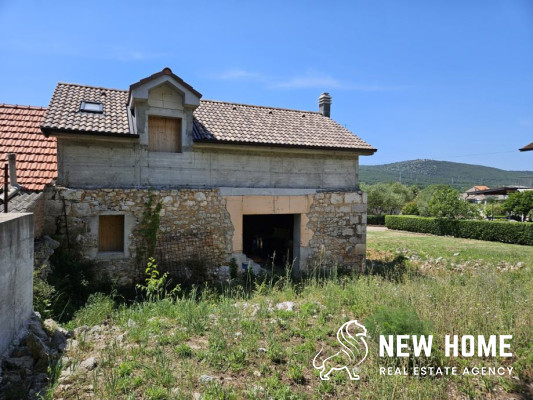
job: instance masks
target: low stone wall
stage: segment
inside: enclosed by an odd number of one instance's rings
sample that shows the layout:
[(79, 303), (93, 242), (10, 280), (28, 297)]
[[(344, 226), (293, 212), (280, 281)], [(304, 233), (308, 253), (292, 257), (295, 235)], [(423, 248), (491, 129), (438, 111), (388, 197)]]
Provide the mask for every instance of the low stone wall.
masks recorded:
[(34, 248), (33, 229), (34, 223), (32, 214), (0, 214), (0, 359), (11, 343), (19, 334), (30, 317), (33, 307), (33, 252)]
[(336, 265), (341, 268), (360, 270), (364, 267), (366, 248), (366, 194), (362, 192), (322, 192), (314, 195), (308, 215), (308, 228), (313, 231), (313, 236), (309, 243), (310, 255), (308, 262), (308, 270), (317, 265), (327, 266)]
[[(144, 189), (70, 189), (59, 187), (50, 187), (46, 193), (46, 213), (45, 234), (57, 233), (65, 236), (65, 244), (76, 249), (83, 258), (94, 261), (94, 271), (99, 279), (113, 279), (121, 286), (130, 285), (143, 277), (146, 260), (140, 260), (138, 256), (143, 240), (140, 225), (149, 195), (153, 197), (153, 203), (162, 203), (159, 233), (157, 239), (156, 258), (160, 266), (178, 269), (191, 258), (196, 271), (177, 271), (189, 278), (194, 278), (193, 274), (200, 274), (202, 279), (211, 280), (216, 267), (227, 262), (231, 253), (231, 243), (233, 228), (224, 200), (217, 189), (148, 190)], [(98, 217), (103, 214), (117, 214), (125, 216), (125, 254), (107, 254), (98, 252)]]

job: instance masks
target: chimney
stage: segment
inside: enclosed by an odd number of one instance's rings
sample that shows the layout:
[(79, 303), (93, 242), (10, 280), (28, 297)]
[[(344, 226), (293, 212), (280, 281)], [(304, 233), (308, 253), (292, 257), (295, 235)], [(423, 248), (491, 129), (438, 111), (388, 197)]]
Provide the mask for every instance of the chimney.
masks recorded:
[(330, 117), (331, 101), (331, 97), (328, 92), (327, 94), (326, 92), (320, 95), (319, 100), (319, 113), (320, 113), (326, 117)]
[(10, 185), (14, 187), (18, 187), (17, 181), (16, 168), (16, 155), (17, 154), (13, 153), (8, 154), (9, 171)]

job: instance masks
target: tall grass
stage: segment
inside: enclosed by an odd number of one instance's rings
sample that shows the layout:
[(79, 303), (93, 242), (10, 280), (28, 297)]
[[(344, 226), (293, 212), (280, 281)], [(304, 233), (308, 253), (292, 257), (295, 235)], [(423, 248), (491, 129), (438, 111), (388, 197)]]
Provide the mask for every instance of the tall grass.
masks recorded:
[[(147, 301), (110, 309), (110, 298), (96, 296), (71, 324), (95, 323), (110, 314), (110, 327), (99, 341), (92, 340), (70, 352), (69, 356), (81, 360), (94, 353), (104, 360), (92, 375), (77, 376), (68, 388), (56, 387), (56, 395), (68, 398), (113, 398), (182, 399), (198, 392), (206, 398), (336, 398), (395, 399), (496, 398), (503, 392), (523, 394), (532, 378), (533, 345), (532, 336), (533, 271), (528, 267), (502, 272), (489, 260), (481, 260), (474, 271), (430, 270), (420, 273), (415, 262), (394, 257), (397, 249), (380, 244), (382, 252), (374, 252), (365, 274), (340, 275), (334, 266), (317, 265), (314, 273), (302, 280), (296, 281), (288, 274), (276, 279), (270, 277), (225, 287), (219, 292), (206, 288), (199, 288), (157, 301)], [(413, 360), (384, 362), (378, 355), (378, 334), (385, 333), (384, 322), (389, 328), (434, 334), (434, 357), (422, 361), (431, 364), (463, 367), (501, 365), (514, 367), (513, 377), (487, 377), (461, 376), (438, 378), (419, 378), (408, 376), (381, 376), (378, 367), (385, 365), (412, 365)], [(336, 332), (340, 325), (350, 319), (357, 319), (369, 326), (369, 357), (361, 367), (361, 380), (356, 383), (347, 380), (344, 371), (333, 373), (331, 381), (321, 381), (312, 366), (312, 359), (321, 346), (337, 347)], [(445, 334), (470, 335), (511, 334), (513, 358), (443, 358), (443, 339)], [(277, 310), (276, 304), (283, 301), (296, 302), (296, 312)], [(449, 263), (456, 256), (443, 249), (442, 253)], [(122, 343), (115, 340), (119, 332), (125, 335)], [(80, 388), (92, 385), (92, 391), (83, 392)]]

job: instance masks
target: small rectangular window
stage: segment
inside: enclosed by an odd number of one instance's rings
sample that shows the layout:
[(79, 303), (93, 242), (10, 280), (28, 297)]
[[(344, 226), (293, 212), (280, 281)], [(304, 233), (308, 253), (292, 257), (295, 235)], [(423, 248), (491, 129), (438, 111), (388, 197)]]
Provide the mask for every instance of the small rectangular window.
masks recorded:
[(99, 218), (99, 252), (124, 252), (124, 215), (101, 215)]
[(181, 152), (181, 120), (176, 118), (170, 118), (153, 116), (149, 116), (148, 127), (148, 150), (154, 152)]
[(103, 103), (98, 102), (82, 101), (80, 107), (80, 111), (94, 113), (103, 113)]

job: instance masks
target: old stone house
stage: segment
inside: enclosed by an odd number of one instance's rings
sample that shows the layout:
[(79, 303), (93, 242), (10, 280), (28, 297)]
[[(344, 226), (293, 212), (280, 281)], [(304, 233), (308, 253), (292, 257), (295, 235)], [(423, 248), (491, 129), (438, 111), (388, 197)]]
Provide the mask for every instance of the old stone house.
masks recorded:
[(63, 83), (57, 85), (41, 127), (44, 134), (57, 139), (57, 183), (46, 192), (46, 229), (68, 235), (70, 244), (78, 249), (83, 257), (94, 260), (99, 276), (118, 280), (120, 284), (130, 284), (144, 271), (139, 265), (140, 248), (147, 239), (143, 224), (148, 198), (161, 207), (155, 254), (160, 266), (188, 278), (199, 268), (204, 279), (212, 279), (233, 257), (239, 265), (252, 259), (263, 266), (274, 259), (274, 264), (294, 263), (295, 272), (305, 272), (318, 257), (348, 268), (361, 267), (365, 257), (366, 225), (366, 197), (358, 188), (358, 156), (374, 154), (376, 149), (331, 119), (330, 114), (331, 97), (327, 94), (320, 95), (318, 112), (302, 111), (207, 100), (201, 100), (201, 93), (166, 68), (122, 90)]

